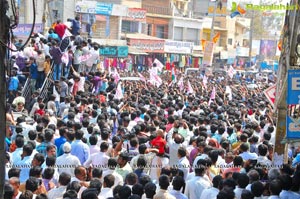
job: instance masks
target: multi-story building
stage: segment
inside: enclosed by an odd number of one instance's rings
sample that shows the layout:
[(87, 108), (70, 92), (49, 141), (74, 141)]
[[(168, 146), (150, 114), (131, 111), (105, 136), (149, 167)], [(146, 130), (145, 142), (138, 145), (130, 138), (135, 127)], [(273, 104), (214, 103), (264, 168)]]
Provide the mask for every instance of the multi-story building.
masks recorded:
[(191, 18), (189, 11), (190, 7), (190, 0), (163, 0), (165, 1), (157, 0), (142, 0), (142, 8), (146, 9), (147, 13), (147, 34), (151, 36), (159, 37), (159, 38), (193, 42), (195, 44), (199, 44), (200, 38), (200, 32), (202, 28), (203, 19), (195, 19)]

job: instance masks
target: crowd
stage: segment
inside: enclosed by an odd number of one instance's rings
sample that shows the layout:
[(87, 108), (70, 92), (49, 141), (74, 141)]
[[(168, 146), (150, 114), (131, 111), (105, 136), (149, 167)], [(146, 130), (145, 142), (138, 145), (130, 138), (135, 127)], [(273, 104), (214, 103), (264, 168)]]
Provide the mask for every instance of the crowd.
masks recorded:
[[(35, 35), (29, 47), (22, 49), (20, 42), (16, 46), (20, 48), (17, 54), (12, 55), (13, 62), (8, 79), (8, 98), (6, 114), (6, 143), (7, 147), (6, 168), (5, 199), (105, 199), (109, 198), (120, 199), (211, 199), (215, 198), (220, 199), (300, 199), (300, 147), (289, 146), (289, 163), (279, 166), (272, 162), (276, 130), (276, 122), (271, 105), (263, 94), (263, 90), (269, 87), (274, 77), (266, 81), (255, 76), (245, 76), (239, 73), (232, 75), (222, 71), (208, 74), (204, 71), (185, 74), (175, 70), (165, 72), (155, 65), (149, 66), (149, 70), (139, 73), (133, 70), (104, 67), (98, 51), (100, 46), (91, 40), (85, 41), (78, 32), (76, 17), (71, 28), (59, 22), (50, 30), (48, 35)], [(40, 89), (47, 77), (53, 84), (46, 99), (40, 96)], [(21, 90), (27, 78), (30, 78), (32, 95), (28, 100), (23, 97)], [(65, 47), (61, 43), (68, 28), (73, 33)], [(121, 81), (123, 76), (132, 76), (141, 77), (140, 81)], [(256, 83), (259, 87), (250, 89), (246, 86), (250, 83)], [(18, 118), (14, 118), (14, 112), (23, 113)], [(47, 75), (53, 70), (53, 79)]]

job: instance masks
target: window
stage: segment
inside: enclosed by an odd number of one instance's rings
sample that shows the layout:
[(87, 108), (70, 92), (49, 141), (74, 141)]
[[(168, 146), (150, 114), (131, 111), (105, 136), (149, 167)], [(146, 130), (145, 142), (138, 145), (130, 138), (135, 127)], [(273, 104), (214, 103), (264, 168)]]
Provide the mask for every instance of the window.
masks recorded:
[(227, 41), (228, 45), (232, 45), (233, 41), (233, 39), (232, 38), (228, 38), (228, 43)]
[(164, 38), (164, 34), (165, 30), (164, 26), (158, 25), (156, 27), (156, 37), (160, 38)]
[(138, 22), (124, 21), (122, 21), (122, 32), (128, 32), (126, 33), (130, 32), (131, 33), (138, 32)]
[(147, 36), (148, 35), (152, 35), (152, 24), (148, 24)]

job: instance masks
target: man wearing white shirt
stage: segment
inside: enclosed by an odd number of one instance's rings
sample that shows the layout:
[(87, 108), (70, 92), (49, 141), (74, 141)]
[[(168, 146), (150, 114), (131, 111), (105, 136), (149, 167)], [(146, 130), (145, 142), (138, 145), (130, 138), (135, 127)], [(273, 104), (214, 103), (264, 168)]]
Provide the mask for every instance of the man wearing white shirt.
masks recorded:
[(14, 188), (14, 193), (13, 197), (14, 196), (13, 198), (15, 199), (19, 199), (19, 198), (22, 193), (19, 189), (20, 187), (20, 183), (19, 178), (15, 177), (11, 177), (9, 180), (9, 184)]
[(257, 164), (261, 164), (259, 165), (264, 166), (271, 167), (272, 165), (272, 163), (266, 156), (268, 152), (268, 146), (267, 146), (264, 144), (260, 144), (258, 147), (258, 153), (259, 155), (257, 159)]
[(247, 174), (243, 173), (239, 173), (237, 178), (237, 182), (238, 186), (234, 189), (235, 197), (237, 199), (241, 199), (241, 195), (243, 190), (246, 190), (246, 187), (249, 183), (249, 176), (248, 178)]
[(195, 170), (195, 174), (197, 175), (190, 180), (186, 182), (185, 195), (190, 199), (198, 199), (200, 198), (203, 191), (204, 190), (210, 188), (211, 186), (210, 182), (206, 179), (205, 180), (204, 176), (207, 171), (207, 166), (205, 166), (207, 163), (207, 161), (202, 159), (198, 161), (196, 166), (194, 170)]
[(91, 135), (88, 140), (89, 140), (90, 146), (89, 145), (90, 153), (90, 157), (94, 154), (96, 154), (100, 152), (100, 149), (98, 145), (97, 146), (98, 139), (97, 135)]
[(112, 174), (109, 174), (105, 176), (103, 182), (103, 187), (99, 195), (100, 196), (103, 198), (106, 198), (113, 197), (113, 189), (115, 178)]
[(240, 146), (240, 150), (242, 153), (238, 155), (243, 158), (244, 161), (251, 160), (257, 160), (258, 157), (256, 153), (253, 153), (249, 152), (249, 147), (248, 143), (242, 143)]
[(113, 188), (117, 186), (118, 185), (123, 185), (123, 183), (124, 181), (122, 176), (115, 171), (115, 169), (117, 165), (117, 160), (112, 158), (108, 160), (108, 169), (104, 171), (103, 172), (103, 177), (104, 179), (107, 175), (112, 174), (115, 178)]
[(182, 170), (184, 174), (184, 179), (185, 181), (189, 172), (190, 165), (189, 161), (186, 156), (187, 152), (186, 154), (186, 149), (184, 147), (180, 147), (178, 150), (177, 154), (179, 159), (178, 162), (178, 169)]
[(216, 199), (217, 196), (219, 192), (219, 188), (218, 190), (219, 185), (222, 180), (222, 176), (218, 175), (214, 177), (212, 182), (213, 184), (213, 186), (211, 188), (207, 189), (205, 189), (202, 193), (200, 198), (203, 199)]
[(72, 177), (74, 176), (74, 169), (76, 166), (80, 166), (81, 164), (79, 160), (76, 156), (70, 154), (71, 150), (71, 146), (70, 143), (66, 142), (63, 146), (63, 148), (64, 154), (58, 157), (56, 161), (56, 166), (57, 164), (59, 174), (63, 173), (64, 172), (68, 174)]
[(170, 166), (176, 166), (179, 160), (178, 154), (174, 152), (177, 151), (178, 151), (179, 148), (183, 146), (184, 139), (182, 135), (177, 133), (177, 129), (174, 133), (174, 129), (168, 132), (167, 138), (169, 150), (169, 156), (170, 154), (169, 161)]
[(67, 186), (70, 182), (71, 180), (71, 176), (68, 174), (63, 172), (63, 173), (60, 174), (59, 179), (59, 187), (54, 188), (49, 191), (48, 194), (48, 198), (58, 198), (63, 197), (63, 195), (66, 191)]
[(75, 168), (74, 172), (75, 176), (73, 177), (71, 177), (71, 182), (75, 181), (79, 182), (83, 182), (86, 181), (87, 176), (87, 172), (86, 168), (82, 166), (79, 166)]
[(100, 152), (98, 153), (96, 153), (90, 156), (88, 160), (84, 163), (84, 166), (87, 168), (91, 166), (94, 167), (102, 168), (103, 170), (107, 169), (108, 161), (110, 158), (110, 157), (106, 155), (106, 153), (109, 147), (109, 144), (106, 142), (102, 142), (100, 146)]
[(184, 184), (184, 180), (181, 176), (177, 176), (172, 180), (173, 190), (170, 191), (170, 194), (174, 196), (177, 199), (188, 199), (187, 196), (186, 197), (183, 193), (182, 194), (180, 190), (181, 190)]

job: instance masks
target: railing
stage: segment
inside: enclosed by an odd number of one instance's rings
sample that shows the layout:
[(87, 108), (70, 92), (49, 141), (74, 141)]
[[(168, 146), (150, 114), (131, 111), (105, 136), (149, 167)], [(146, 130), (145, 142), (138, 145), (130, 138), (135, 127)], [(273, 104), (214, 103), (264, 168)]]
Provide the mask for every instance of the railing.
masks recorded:
[(142, 3), (142, 8), (145, 9), (146, 9), (147, 13), (157, 14), (164, 15), (172, 16), (172, 9), (169, 7), (159, 7), (151, 5), (143, 4)]
[(31, 92), (31, 88), (30, 83), (31, 80), (30, 77), (28, 77), (23, 87), (22, 91), (22, 95), (25, 99), (29, 98), (27, 97), (30, 96)]
[(53, 64), (51, 65), (51, 69), (50, 71), (47, 75), (43, 84), (40, 90), (41, 90), (40, 93), (40, 98), (41, 96), (44, 100), (47, 97), (48, 93), (49, 86), (50, 88), (53, 82), (54, 70)]

